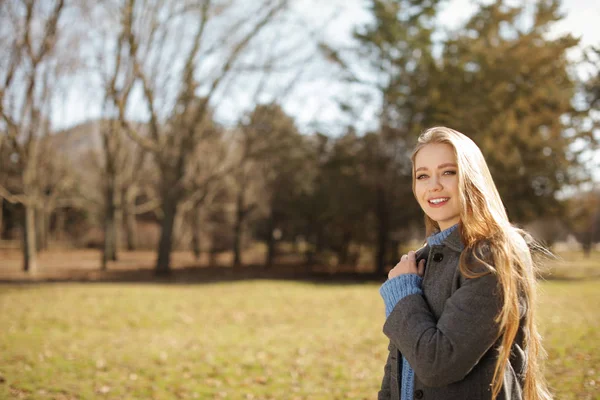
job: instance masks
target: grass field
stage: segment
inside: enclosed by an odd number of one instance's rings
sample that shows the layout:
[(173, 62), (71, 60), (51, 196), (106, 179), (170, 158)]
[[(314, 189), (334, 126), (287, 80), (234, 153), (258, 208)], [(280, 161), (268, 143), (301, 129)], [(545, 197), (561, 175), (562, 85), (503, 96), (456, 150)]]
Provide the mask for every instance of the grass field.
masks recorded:
[[(375, 399), (386, 355), (387, 341), (381, 330), (385, 314), (376, 283), (354, 284), (335, 284), (266, 280), (199, 284), (62, 283), (42, 284), (0, 284), (0, 399)], [(581, 279), (580, 273), (568, 275), (583, 264), (576, 262), (569, 268), (563, 260), (554, 279), (540, 284), (540, 316), (542, 332), (548, 352), (547, 376), (557, 399), (600, 399), (600, 281), (594, 275), (600, 268), (600, 258), (587, 263), (593, 277)]]

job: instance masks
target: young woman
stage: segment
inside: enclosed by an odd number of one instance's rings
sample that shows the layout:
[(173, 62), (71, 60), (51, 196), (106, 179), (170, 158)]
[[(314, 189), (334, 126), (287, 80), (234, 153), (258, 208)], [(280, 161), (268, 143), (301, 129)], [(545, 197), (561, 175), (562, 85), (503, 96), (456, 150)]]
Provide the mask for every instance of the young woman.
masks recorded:
[(511, 225), (482, 153), (473, 141), (457, 131), (443, 127), (434, 127), (421, 134), (413, 154), (413, 192), (425, 214), (427, 241), (426, 247), (402, 256), (400, 261), (390, 272), (380, 291), (385, 303), (387, 319), (382, 330), (391, 342), (378, 399), (409, 400), (415, 399), (458, 400), (500, 399), (505, 400), (543, 400), (552, 398), (546, 388), (538, 360), (542, 349), (535, 323), (535, 272), (525, 233)]

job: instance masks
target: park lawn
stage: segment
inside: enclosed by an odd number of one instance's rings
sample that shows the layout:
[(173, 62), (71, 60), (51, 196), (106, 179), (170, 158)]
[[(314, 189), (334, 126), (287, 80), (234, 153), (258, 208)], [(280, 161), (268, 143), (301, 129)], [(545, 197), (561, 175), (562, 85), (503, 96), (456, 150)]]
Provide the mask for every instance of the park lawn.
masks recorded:
[[(174, 284), (80, 284), (0, 285), (0, 382), (0, 399), (375, 399), (386, 356), (387, 341), (380, 330), (385, 318), (377, 284), (338, 284), (256, 280), (192, 285)], [(547, 377), (558, 399), (600, 399), (600, 280), (546, 281), (540, 285), (542, 332), (549, 355)]]

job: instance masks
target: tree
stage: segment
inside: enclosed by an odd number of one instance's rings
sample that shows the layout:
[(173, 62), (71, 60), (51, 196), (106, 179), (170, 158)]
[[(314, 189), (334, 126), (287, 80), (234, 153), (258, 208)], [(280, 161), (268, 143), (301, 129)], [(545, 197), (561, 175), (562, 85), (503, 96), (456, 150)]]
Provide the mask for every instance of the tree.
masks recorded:
[(590, 110), (596, 110), (600, 109), (600, 45), (596, 46), (593, 46), (586, 50), (585, 64), (589, 65), (592, 69), (591, 76), (585, 81), (584, 86), (586, 98), (586, 102)]
[[(104, 66), (111, 72), (104, 77), (104, 88), (103, 111), (107, 119), (101, 126), (101, 131), (104, 169), (103, 173), (104, 201), (104, 241), (102, 263), (102, 268), (106, 270), (108, 260), (117, 261), (118, 234), (119, 222), (124, 222), (126, 227), (128, 249), (135, 248), (133, 236), (135, 213), (133, 209), (138, 189), (136, 176), (141, 170), (147, 154), (137, 146), (130, 144), (119, 121), (119, 107), (125, 107), (130, 96), (134, 81), (130, 63), (125, 48), (125, 38), (122, 33), (117, 41), (113, 66)], [(124, 220), (123, 210), (127, 211)]]
[(594, 178), (594, 172), (600, 170), (600, 71), (600, 45), (590, 47), (586, 52), (583, 66), (589, 67), (590, 74), (587, 78), (583, 80), (583, 98), (577, 108), (580, 110), (580, 117), (576, 120), (583, 131), (586, 129), (590, 131), (590, 139), (586, 146), (590, 159), (582, 161), (588, 166), (588, 173), (592, 175), (592, 179), (596, 180), (600, 179), (597, 175)]
[(561, 213), (556, 195), (565, 185), (577, 183), (573, 172), (579, 164), (578, 156), (572, 145), (576, 140), (590, 141), (590, 132), (579, 128), (574, 122), (578, 114), (573, 105), (576, 84), (568, 73), (570, 64), (565, 53), (578, 42), (569, 35), (551, 39), (546, 38), (546, 32), (559, 18), (559, 1), (542, 1), (536, 2), (530, 26), (524, 26), (524, 9), (520, 7), (508, 7), (503, 0), (481, 6), (465, 27), (446, 43), (434, 86), (437, 101), (431, 105), (433, 120), (466, 133), (480, 146), (512, 220), (524, 223), (543, 216)]
[[(233, 234), (233, 266), (238, 266), (242, 265), (242, 246), (246, 224), (252, 212), (256, 210), (258, 205), (257, 200), (257, 194), (259, 177), (256, 165), (257, 158), (270, 143), (267, 137), (263, 137), (253, 124), (252, 119), (250, 115), (248, 123), (241, 123), (239, 129), (239, 143), (238, 147), (239, 157), (239, 164), (234, 173), (232, 183), (235, 200), (235, 204)], [(256, 114), (257, 110), (253, 112)]]
[(77, 182), (74, 165), (68, 157), (61, 157), (64, 151), (61, 138), (55, 133), (41, 139), (39, 144), (40, 148), (40, 155), (45, 154), (56, 154), (56, 157), (40, 156), (38, 163), (38, 185), (40, 189), (40, 203), (36, 210), (36, 246), (37, 250), (43, 250), (47, 248), (50, 234), (50, 224), (53, 213), (58, 209), (70, 206), (72, 198), (76, 196)]
[[(141, 136), (131, 127), (126, 114), (126, 102), (119, 103), (119, 113), (121, 124), (128, 134), (150, 153), (157, 163), (160, 178), (161, 234), (157, 257), (156, 272), (162, 274), (170, 272), (170, 257), (173, 241), (173, 229), (178, 207), (189, 196), (206, 189), (206, 185), (224, 176), (228, 167), (222, 162), (217, 168), (201, 171), (203, 179), (190, 179), (195, 165), (199, 165), (196, 148), (211, 134), (213, 122), (211, 118), (210, 104), (215, 94), (229, 78), (235, 64), (251, 41), (286, 5), (286, 1), (266, 2), (256, 17), (244, 18), (220, 42), (209, 44), (208, 37), (209, 23), (227, 10), (227, 3), (206, 1), (200, 5), (195, 3), (143, 1), (127, 0), (123, 6), (122, 35), (134, 72), (135, 84), (139, 85), (147, 108), (149, 131), (148, 136)], [(182, 69), (176, 74), (182, 78), (176, 83), (169, 80), (177, 66), (172, 59), (165, 59), (163, 54), (168, 43), (171, 47), (171, 56), (181, 61)], [(190, 25), (196, 27), (191, 42), (183, 46), (180, 39), (181, 31), (189, 30)], [(209, 75), (205, 70), (214, 66), (216, 53), (223, 59)]]
[[(359, 137), (352, 129), (337, 139), (327, 139), (323, 136), (317, 136), (317, 173), (315, 177), (314, 188), (308, 201), (300, 199), (298, 209), (303, 210), (309, 221), (308, 228), (306, 236), (314, 247), (316, 256), (325, 249), (334, 251), (337, 255), (338, 263), (343, 264), (351, 263), (353, 257), (350, 250), (351, 243), (368, 243), (369, 231), (373, 229), (370, 223), (369, 212), (373, 196), (369, 183), (365, 178), (365, 170), (368, 166), (363, 158), (364, 154), (364, 138)], [(306, 202), (306, 206), (301, 205)]]
[(376, 265), (378, 272), (382, 273), (386, 265), (398, 258), (390, 246), (392, 233), (410, 228), (418, 215), (410, 188), (411, 182), (410, 152), (420, 131), (430, 124), (429, 115), (430, 76), (434, 66), (432, 51), (432, 36), (436, 11), (439, 1), (421, 1), (407, 0), (401, 1), (375, 0), (369, 3), (374, 22), (357, 30), (355, 36), (360, 46), (359, 53), (367, 58), (377, 77), (372, 83), (381, 98), (381, 107), (378, 132), (365, 138), (365, 155), (368, 177), (364, 178), (371, 186), (373, 196), (371, 208), (375, 221)]
[(2, 134), (2, 144), (10, 147), (18, 169), (18, 192), (14, 193), (0, 185), (0, 196), (10, 202), (22, 204), (24, 208), (23, 231), (24, 270), (33, 273), (37, 270), (36, 221), (36, 211), (42, 208), (44, 191), (40, 174), (40, 163), (44, 155), (42, 147), (42, 139), (50, 133), (50, 112), (52, 94), (61, 74), (65, 72), (65, 63), (73, 61), (65, 54), (58, 57), (59, 42), (63, 27), (59, 23), (66, 7), (63, 0), (49, 1), (23, 1), (0, 2), (3, 26), (1, 30), (2, 40), (0, 63), (0, 117), (3, 125)]
[(303, 186), (302, 174), (307, 160), (308, 151), (304, 138), (298, 131), (292, 118), (286, 114), (279, 104), (256, 105), (250, 116), (249, 121), (244, 127), (247, 132), (247, 143), (251, 143), (250, 151), (258, 172), (259, 182), (262, 194), (259, 199), (259, 207), (263, 216), (262, 225), (263, 229), (262, 236), (267, 243), (267, 255), (265, 261), (265, 267), (272, 267), (276, 254), (277, 232), (282, 230), (283, 225), (293, 211), (289, 207), (294, 194), (302, 190)]
[(600, 191), (589, 190), (591, 191), (583, 192), (573, 196), (567, 200), (567, 224), (582, 245), (582, 249), (585, 255), (589, 257), (594, 244), (600, 242)]

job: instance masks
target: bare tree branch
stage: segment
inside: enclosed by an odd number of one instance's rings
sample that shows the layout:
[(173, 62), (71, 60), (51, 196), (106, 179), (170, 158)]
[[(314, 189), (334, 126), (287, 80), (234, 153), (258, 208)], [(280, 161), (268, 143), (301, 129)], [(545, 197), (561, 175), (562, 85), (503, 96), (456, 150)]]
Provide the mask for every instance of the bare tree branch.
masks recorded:
[(4, 198), (4, 199), (13, 204), (29, 204), (29, 199), (24, 195), (17, 195), (13, 194), (3, 186), (1, 184), (0, 186), (0, 197)]
[(142, 214), (153, 211), (159, 208), (161, 204), (162, 203), (160, 199), (153, 199), (149, 201), (140, 205), (136, 205), (133, 209), (134, 214)]
[(134, 73), (142, 82), (143, 91), (147, 104), (150, 115), (150, 132), (153, 139), (154, 143), (147, 139), (141, 139), (139, 135), (129, 128), (125, 122), (124, 114), (121, 118), (122, 124), (134, 140), (139, 141), (139, 143), (150, 151), (157, 152), (160, 148), (160, 139), (158, 121), (157, 115), (154, 104), (155, 100), (154, 93), (146, 76), (143, 71), (138, 58), (138, 43), (133, 32), (133, 17), (135, 5), (135, 0), (129, 0), (125, 12), (125, 36), (128, 41), (130, 54), (133, 63)]
[(206, 108), (210, 100), (220, 83), (230, 70), (242, 51), (244, 50), (249, 43), (266, 25), (273, 17), (287, 6), (287, 1), (281, 1), (277, 6), (272, 8), (255, 26), (249, 34), (235, 46), (233, 50), (222, 68), (220, 75), (213, 82), (209, 90), (204, 103), (199, 113), (202, 114)]

